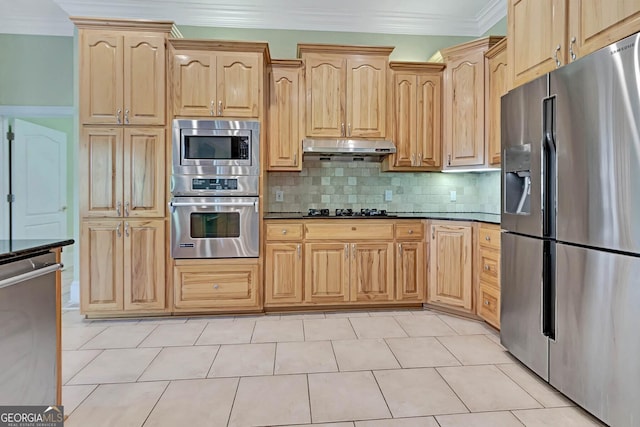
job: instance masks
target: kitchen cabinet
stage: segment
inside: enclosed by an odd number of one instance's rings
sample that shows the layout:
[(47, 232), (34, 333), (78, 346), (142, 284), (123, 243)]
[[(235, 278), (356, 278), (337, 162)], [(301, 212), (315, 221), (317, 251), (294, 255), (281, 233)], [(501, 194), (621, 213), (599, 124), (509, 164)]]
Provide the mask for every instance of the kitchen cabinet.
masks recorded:
[(138, 125), (163, 125), (165, 121), (165, 91), (166, 83), (165, 72), (166, 66), (165, 43), (172, 26), (171, 22), (141, 22), (118, 20), (106, 20), (90, 18), (72, 18), (73, 22), (78, 26), (80, 78), (80, 123), (85, 124)]
[(507, 63), (507, 39), (505, 38), (490, 49), (484, 54), (487, 59), (488, 68), (486, 86), (488, 91), (486, 111), (487, 116), (486, 135), (487, 156), (488, 164), (492, 166), (499, 166), (501, 162), (501, 97), (508, 92), (510, 86)]
[(106, 217), (163, 217), (165, 213), (164, 199), (165, 191), (165, 149), (164, 128), (127, 128), (82, 126), (79, 155), (80, 175), (85, 182), (84, 189), (80, 195), (80, 215), (87, 218)]
[(393, 110), (392, 139), (396, 145), (397, 152), (383, 160), (383, 170), (402, 171), (437, 170), (441, 168), (442, 157), (441, 152), (442, 138), (441, 134), (442, 86), (442, 72), (444, 68), (444, 64), (426, 63), (390, 62), (391, 71)]
[(303, 229), (301, 223), (279, 222), (272, 224), (265, 224), (265, 276), (264, 280), (265, 288), (265, 306), (281, 304), (298, 304), (303, 302), (303, 266), (302, 247)]
[(478, 230), (478, 257), (477, 266), (478, 271), (477, 275), (478, 279), (478, 295), (477, 314), (494, 327), (500, 329), (500, 226), (495, 224), (480, 223)]
[(386, 89), (387, 79), (388, 57), (393, 48), (381, 47), (299, 44), (298, 53), (305, 63), (306, 109), (306, 137), (352, 137), (385, 138), (387, 134), (387, 93)]
[(348, 243), (305, 243), (305, 281), (305, 301), (323, 304), (346, 302), (350, 300), (349, 284), (350, 264)]
[(414, 301), (423, 302), (425, 299), (426, 284), (424, 279), (427, 262), (425, 254), (425, 245), (424, 226), (422, 222), (397, 223), (395, 227), (396, 249), (396, 276), (395, 280), (396, 292), (396, 300), (401, 301)]
[(267, 43), (228, 42), (205, 40), (171, 39), (170, 50), (172, 74), (172, 86), (173, 112), (175, 116), (201, 116), (255, 118), (260, 116), (263, 105), (265, 59), (268, 55)]
[(428, 302), (452, 308), (461, 309), (468, 312), (472, 310), (473, 299), (472, 295), (473, 291), (472, 274), (473, 259), (472, 224), (463, 222), (432, 221), (430, 228), (431, 239), (430, 246), (429, 263)]
[(173, 270), (174, 298), (174, 312), (217, 312), (240, 311), (260, 311), (262, 306), (261, 290), (259, 286), (259, 264), (257, 259), (207, 259), (205, 260), (176, 260)]
[(370, 242), (365, 242), (361, 243), (352, 243), (350, 251), (351, 256), (350, 269), (350, 278), (349, 285), (351, 297), (351, 301), (389, 301), (394, 299), (394, 258), (393, 243), (389, 242), (384, 243)]
[(274, 171), (300, 171), (302, 167), (302, 151), (301, 143), (304, 130), (304, 63), (300, 60), (272, 60), (272, 75), (270, 81), (269, 126), (268, 143), (268, 160), (267, 169)]
[(485, 102), (486, 96), (485, 85), (486, 65), (484, 53), (499, 41), (502, 37), (487, 37), (442, 50), (442, 55), (446, 63), (446, 68), (444, 72), (443, 123), (444, 128), (443, 139), (443, 169), (453, 169), (457, 167), (472, 167), (477, 168), (485, 165)]
[(165, 310), (165, 223), (163, 219), (155, 220), (106, 220), (82, 220), (80, 247), (81, 312), (90, 313), (141, 311), (157, 312)]
[(640, 3), (634, 0), (624, 0), (613, 3), (582, 0), (508, 0), (508, 36), (509, 40), (508, 57), (514, 87), (522, 84), (625, 37), (640, 31)]

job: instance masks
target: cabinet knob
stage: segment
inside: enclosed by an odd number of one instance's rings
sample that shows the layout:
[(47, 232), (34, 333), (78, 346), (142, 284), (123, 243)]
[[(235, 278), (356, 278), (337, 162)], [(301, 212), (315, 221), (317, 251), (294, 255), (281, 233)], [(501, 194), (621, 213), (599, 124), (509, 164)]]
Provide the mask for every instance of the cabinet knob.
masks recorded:
[(283, 229), (282, 232), (283, 235), (286, 235), (287, 234), (287, 230), (285, 229)]
[(213, 287), (214, 289), (218, 289), (219, 287), (219, 285), (218, 284), (214, 284)]
[(489, 301), (485, 299), (484, 301), (484, 305), (488, 305), (486, 306), (490, 305), (490, 302)]
[(411, 228), (408, 232), (408, 234), (413, 234), (413, 230)]
[(485, 240), (488, 241), (492, 240), (491, 239), (490, 236), (485, 236)]
[(488, 271), (490, 270), (490, 266), (487, 264), (485, 264), (484, 267), (484, 269)]

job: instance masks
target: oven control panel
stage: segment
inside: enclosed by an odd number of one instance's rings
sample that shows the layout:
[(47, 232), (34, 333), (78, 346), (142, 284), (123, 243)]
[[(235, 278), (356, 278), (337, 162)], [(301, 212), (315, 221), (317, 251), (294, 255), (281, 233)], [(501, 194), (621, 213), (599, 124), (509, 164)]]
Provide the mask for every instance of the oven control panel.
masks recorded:
[(206, 179), (198, 178), (196, 179), (192, 179), (192, 190), (238, 190), (238, 179)]

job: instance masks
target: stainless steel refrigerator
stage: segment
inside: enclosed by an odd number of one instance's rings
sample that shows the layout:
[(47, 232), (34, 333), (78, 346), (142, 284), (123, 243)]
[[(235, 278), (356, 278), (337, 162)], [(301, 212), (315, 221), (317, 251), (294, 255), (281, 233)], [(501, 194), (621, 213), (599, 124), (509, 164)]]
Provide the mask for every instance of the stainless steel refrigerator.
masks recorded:
[(502, 98), (502, 273), (501, 341), (508, 351), (541, 377), (578, 404), (611, 426), (640, 426), (640, 35), (635, 35), (585, 57), (510, 92)]

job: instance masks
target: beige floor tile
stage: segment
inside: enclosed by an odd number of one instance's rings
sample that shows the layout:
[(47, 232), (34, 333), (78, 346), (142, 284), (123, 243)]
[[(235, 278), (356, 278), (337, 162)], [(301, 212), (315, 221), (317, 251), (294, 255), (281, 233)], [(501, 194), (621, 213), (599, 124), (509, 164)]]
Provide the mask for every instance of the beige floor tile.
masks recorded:
[(308, 385), (306, 375), (279, 375), (281, 376), (258, 377), (241, 377), (228, 426), (233, 427), (268, 426), (291, 424), (303, 424), (311, 422), (310, 415)]
[(355, 371), (379, 369), (395, 369), (400, 367), (395, 357), (383, 339), (373, 339), (369, 340), (349, 340), (333, 341), (333, 346), (339, 370), (342, 371)]
[(340, 372), (342, 373), (308, 374), (312, 419), (314, 423), (391, 418), (390, 413), (378, 386), (371, 372)]
[(302, 373), (335, 372), (338, 370), (332, 346), (330, 341), (315, 341), (311, 342), (296, 342), (278, 343), (276, 349), (275, 370), (275, 374), (293, 374)]
[(371, 317), (367, 318), (350, 318), (350, 321), (359, 339), (398, 337), (406, 337), (407, 335), (397, 322), (394, 317)]
[(381, 390), (394, 418), (403, 417), (422, 416), (468, 412), (464, 404), (433, 368), (424, 368), (420, 369), (375, 371), (374, 373)]
[(542, 406), (505, 374), (494, 366), (463, 366), (459, 367), (453, 367), (437, 368), (438, 371), (469, 409), (472, 412), (509, 410), (518, 409), (538, 408)]
[(325, 317), (324, 312), (310, 312), (308, 313), (292, 313), (290, 314), (284, 313), (280, 315), (280, 320), (298, 320), (303, 319), (301, 320), (308, 319), (324, 319)]
[(574, 406), (573, 402), (568, 399), (535, 374), (520, 364), (505, 364), (496, 366), (545, 407), (559, 407)]
[(439, 341), (464, 365), (496, 364), (501, 363), (512, 363), (513, 361), (503, 349), (483, 335), (473, 335), (471, 336), (456, 336), (438, 337)]
[(344, 339), (355, 339), (356, 337), (355, 333), (348, 319), (332, 318), (320, 319), (303, 320), (304, 332), (305, 341), (339, 340)]
[(220, 346), (190, 346), (188, 347), (171, 347), (163, 348), (157, 356), (141, 375), (138, 381), (172, 380), (206, 378), (207, 375)]
[(63, 310), (62, 321), (62, 327), (69, 327), (90, 326), (92, 323), (92, 321), (85, 318), (85, 316), (81, 314), (79, 310)]
[(219, 350), (208, 374), (208, 377), (223, 377), (244, 376), (273, 375), (276, 344), (272, 343), (266, 343), (264, 344), (248, 344), (222, 345)]
[(62, 403), (64, 407), (64, 414), (67, 415), (71, 414), (95, 389), (98, 385), (76, 385), (72, 386), (62, 386)]
[(412, 312), (408, 310), (371, 310), (370, 312), (369, 310), (369, 315), (373, 317), (382, 317), (399, 316), (403, 316), (412, 315)]
[(111, 326), (107, 328), (102, 332), (94, 337), (81, 347), (83, 349), (102, 349), (125, 348), (132, 348), (136, 347), (158, 326), (153, 324), (145, 325), (127, 325)]
[(144, 382), (146, 383), (114, 384), (101, 385), (88, 396), (64, 423), (65, 427), (137, 427), (142, 425), (167, 386), (168, 382)]
[(410, 317), (406, 316), (398, 317), (396, 319), (400, 325), (408, 335), (413, 337), (436, 336), (444, 336), (457, 335), (455, 331), (445, 323), (437, 316), (433, 315), (415, 315)]
[(413, 417), (411, 418), (403, 418), (383, 420), (361, 421), (355, 422), (355, 427), (439, 427), (438, 424), (433, 417)]
[(72, 327), (62, 327), (62, 350), (77, 350), (87, 342), (105, 330), (105, 326), (76, 326)]
[(159, 325), (140, 343), (139, 347), (157, 347), (180, 346), (189, 346), (194, 344), (201, 334), (207, 324), (201, 323), (195, 323), (191, 324), (175, 324)]
[(386, 341), (391, 350), (403, 368), (435, 367), (440, 366), (457, 366), (461, 363), (434, 337), (414, 337), (410, 338), (387, 338)]
[(251, 342), (251, 337), (254, 328), (255, 322), (251, 321), (236, 322), (232, 320), (225, 320), (227, 321), (208, 322), (205, 328), (196, 342), (196, 345), (232, 344), (247, 343)]
[(329, 319), (330, 318), (340, 318), (363, 317), (370, 317), (368, 312), (366, 311), (338, 311), (334, 312), (325, 312), (325, 317)]
[(66, 384), (73, 376), (102, 352), (102, 350), (71, 350), (71, 351), (62, 351), (62, 384)]
[(442, 314), (437, 316), (458, 333), (458, 334), (463, 335), (468, 335), (485, 334), (489, 333), (490, 327), (486, 326), (484, 322), (464, 319), (458, 317), (447, 315)]
[(502, 346), (501, 342), (500, 341), (500, 337), (499, 335), (489, 334), (484, 335), (493, 342), (500, 346), (501, 348), (502, 349), (506, 351), (506, 348)]
[(295, 320), (282, 320), (274, 322), (256, 322), (255, 328), (251, 342), (255, 343), (304, 341), (303, 327), (302, 320), (299, 319)]
[(85, 367), (76, 374), (67, 384), (71, 385), (76, 384), (98, 384), (128, 382), (135, 382), (138, 378), (160, 351), (162, 349), (156, 348), (146, 348), (144, 349), (113, 349), (104, 351)]
[(475, 413), (437, 416), (436, 418), (440, 426), (441, 427), (523, 427), (516, 417), (511, 412), (486, 412), (484, 413)]
[(579, 427), (602, 426), (604, 425), (580, 408), (574, 407), (569, 407), (565, 408), (554, 408), (513, 411), (513, 414), (527, 427)]
[(223, 378), (219, 379), (205, 379), (172, 381), (167, 388), (146, 421), (143, 427), (208, 426), (226, 426), (227, 421), (231, 410), (238, 383), (238, 378)]

